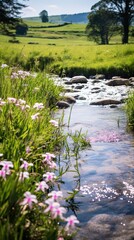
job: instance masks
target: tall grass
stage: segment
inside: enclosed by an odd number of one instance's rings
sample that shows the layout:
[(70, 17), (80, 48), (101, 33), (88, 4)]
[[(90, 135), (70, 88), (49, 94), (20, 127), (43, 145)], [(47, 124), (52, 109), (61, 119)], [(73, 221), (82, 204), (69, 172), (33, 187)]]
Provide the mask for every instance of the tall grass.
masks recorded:
[[(33, 75), (32, 73), (23, 71), (16, 68), (10, 68), (6, 65), (2, 63), (0, 70), (0, 158), (0, 207), (1, 211), (0, 228), (0, 236), (1, 240), (8, 240), (12, 239), (17, 240), (35, 239), (44, 240), (72, 239), (72, 235), (74, 231), (75, 223), (78, 223), (77, 218), (73, 215), (66, 217), (66, 208), (60, 205), (62, 200), (62, 204), (66, 205), (66, 199), (60, 189), (60, 182), (63, 174), (68, 171), (68, 167), (60, 166), (57, 160), (60, 150), (67, 139), (63, 134), (60, 125), (60, 121), (54, 119), (55, 104), (59, 98), (60, 89), (49, 79), (43, 74)], [(78, 142), (76, 134), (74, 139), (75, 146), (83, 147), (85, 136), (78, 134)], [(78, 155), (78, 147), (75, 153)], [(78, 172), (78, 168), (75, 170)]]
[(128, 124), (129, 128), (133, 130), (134, 132), (134, 92), (131, 92), (128, 97), (128, 99), (126, 103), (126, 109), (128, 120)]

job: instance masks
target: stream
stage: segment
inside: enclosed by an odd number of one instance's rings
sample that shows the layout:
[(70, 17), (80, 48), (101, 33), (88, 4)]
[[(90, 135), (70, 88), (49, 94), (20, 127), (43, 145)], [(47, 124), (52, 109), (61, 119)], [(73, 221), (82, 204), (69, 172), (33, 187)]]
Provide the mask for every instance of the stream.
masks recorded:
[[(91, 142), (91, 148), (89, 147), (80, 152), (80, 155), (78, 161), (79, 173), (78, 175), (73, 172), (67, 172), (63, 177), (64, 184), (62, 185), (62, 189), (65, 193), (69, 191), (80, 190), (68, 203), (69, 214), (75, 214), (78, 218), (80, 222), (80, 229), (74, 239), (90, 240), (111, 239), (119, 239), (130, 240), (134, 239), (134, 137), (131, 133), (127, 132), (126, 125), (126, 118), (124, 110), (121, 108), (113, 108), (96, 106), (94, 107), (84, 103), (77, 103), (72, 107), (70, 125), (64, 130), (74, 132), (81, 129), (83, 130), (81, 131), (87, 133), (87, 137)], [(64, 112), (64, 121), (66, 127), (70, 113), (70, 109), (66, 109)], [(75, 158), (72, 157), (69, 163), (70, 169), (75, 165)]]
[(94, 79), (88, 79), (87, 84), (75, 83), (70, 85), (63, 83), (66, 81), (70, 81), (70, 78), (62, 79), (56, 76), (53, 78), (56, 83), (64, 86), (67, 90), (67, 94), (76, 98), (76, 102), (72, 108), (63, 109), (59, 110), (60, 117), (64, 112), (64, 130), (66, 133), (71, 132), (71, 133), (80, 132), (86, 134), (87, 141), (90, 141), (91, 146), (81, 150), (78, 157), (72, 156), (68, 159), (63, 158), (62, 165), (64, 167), (68, 166), (69, 170), (63, 175), (61, 188), (67, 198), (69, 193), (76, 193), (73, 198), (68, 199), (66, 206), (68, 209), (68, 214), (75, 214), (80, 222), (74, 240), (134, 240), (134, 134), (127, 130), (127, 121), (125, 112), (123, 109), (123, 104), (119, 104), (118, 106), (97, 106), (90, 105), (92, 102), (110, 98), (114, 100), (119, 100), (123, 101), (127, 96), (128, 92), (131, 91), (131, 87), (123, 85), (119, 86), (108, 86), (107, 84), (108, 80), (104, 79), (94, 81)]

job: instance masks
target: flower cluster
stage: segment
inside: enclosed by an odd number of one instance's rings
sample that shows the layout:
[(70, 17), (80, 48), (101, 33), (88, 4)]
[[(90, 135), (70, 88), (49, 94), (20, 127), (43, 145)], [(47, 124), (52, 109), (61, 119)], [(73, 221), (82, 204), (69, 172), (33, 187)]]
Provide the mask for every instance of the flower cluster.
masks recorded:
[(11, 77), (11, 79), (19, 79), (17, 78), (25, 79), (27, 77), (32, 76), (30, 72), (21, 70), (16, 71), (18, 72), (12, 72)]
[(2, 166), (2, 169), (0, 171), (0, 177), (3, 177), (1, 178), (6, 179), (6, 176), (11, 174), (11, 169), (9, 168), (13, 168), (13, 163), (11, 161), (7, 161), (5, 160), (0, 162), (0, 166)]
[(25, 100), (21, 99), (17, 99), (13, 97), (8, 97), (6, 101), (5, 101), (0, 98), (0, 106), (3, 106), (7, 104), (13, 104), (21, 109), (22, 111), (26, 109), (30, 109), (30, 107), (26, 102)]
[(56, 167), (56, 164), (52, 159), (56, 157), (55, 155), (50, 153), (45, 153), (47, 154), (42, 154), (43, 159), (44, 158), (42, 162), (44, 162), (42, 163), (48, 166), (49, 166), (50, 169), (56, 169), (57, 165)]
[[(56, 179), (57, 178), (54, 172), (47, 172), (42, 175), (43, 180), (37, 183), (36, 181), (35, 186), (36, 186), (35, 190), (35, 193), (39, 191), (45, 193), (46, 197), (49, 197), (45, 200), (45, 204), (42, 204), (45, 208), (44, 210), (44, 214), (50, 214), (52, 220), (55, 219), (61, 220), (67, 223), (65, 227), (66, 232), (71, 232), (74, 228), (76, 223), (80, 223), (79, 222), (76, 217), (72, 215), (72, 216), (65, 218), (64, 214), (66, 214), (66, 208), (61, 206), (59, 200), (63, 198), (63, 194), (62, 191), (50, 191), (51, 188), (49, 187), (53, 185), (51, 185)], [(29, 191), (24, 192), (24, 199), (20, 201), (19, 205), (22, 206), (22, 211), (23, 211), (27, 208), (31, 209), (38, 204), (37, 196)], [(21, 158), (19, 162), (23, 162), (20, 165), (21, 172), (19, 172), (18, 177), (19, 175), (18, 180), (22, 182), (23, 181), (28, 178), (29, 178), (30, 174), (28, 171), (29, 168), (33, 166), (33, 163), (30, 163), (25, 160)], [(0, 166), (2, 166), (2, 168), (0, 171), (0, 177), (1, 177), (5, 180), (6, 180), (6, 176), (11, 174), (11, 168), (13, 168), (13, 163), (10, 161), (5, 160), (0, 162)], [(44, 159), (43, 162), (44, 163), (48, 164), (50, 168), (53, 163), (52, 159), (56, 157), (54, 154), (50, 153), (41, 154)], [(48, 190), (49, 190), (49, 191), (48, 195), (46, 195)], [(0, 156), (3, 157), (2, 153)], [(41, 206), (41, 202), (40, 204), (39, 202), (40, 206)]]

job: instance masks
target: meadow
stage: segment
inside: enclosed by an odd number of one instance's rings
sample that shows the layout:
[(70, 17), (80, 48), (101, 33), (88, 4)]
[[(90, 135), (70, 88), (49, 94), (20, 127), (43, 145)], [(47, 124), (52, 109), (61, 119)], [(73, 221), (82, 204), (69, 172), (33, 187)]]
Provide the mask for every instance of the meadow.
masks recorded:
[(91, 75), (99, 74), (101, 73), (106, 75), (106, 77), (110, 77), (114, 75), (120, 75), (126, 77), (131, 77), (134, 73), (134, 40), (132, 36), (130, 36), (130, 44), (124, 45), (121, 44), (121, 36), (117, 35), (112, 38), (109, 45), (97, 45), (93, 42), (88, 40), (85, 31), (86, 24), (73, 24), (61, 25), (49, 23), (45, 24), (38, 22), (25, 22), (29, 25), (29, 29), (26, 37), (17, 36), (16, 38), (20, 43), (9, 43), (13, 38), (1, 35), (0, 38), (0, 45), (2, 46), (0, 50), (1, 59), (8, 64), (18, 64), (27, 70), (31, 69), (40, 70), (44, 70), (44, 69), (48, 72), (59, 74), (60, 76), (65, 75), (63, 76), (85, 75), (87, 78)]

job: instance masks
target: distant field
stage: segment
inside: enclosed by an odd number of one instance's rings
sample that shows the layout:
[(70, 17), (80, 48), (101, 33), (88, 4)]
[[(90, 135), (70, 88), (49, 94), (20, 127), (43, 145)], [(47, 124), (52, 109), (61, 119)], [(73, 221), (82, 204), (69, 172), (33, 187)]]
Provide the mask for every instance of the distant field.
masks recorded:
[(104, 73), (108, 76), (116, 74), (126, 76), (130, 76), (134, 75), (134, 39), (130, 38), (131, 44), (125, 45), (121, 45), (121, 36), (114, 36), (111, 40), (110, 45), (96, 45), (94, 42), (88, 41), (85, 32), (86, 24), (70, 24), (63, 26), (59, 26), (56, 24), (49, 23), (45, 24), (36, 22), (27, 22), (29, 29), (28, 33), (26, 37), (18, 37), (15, 39), (19, 40), (19, 44), (13, 43), (8, 42), (13, 38), (1, 35), (0, 38), (0, 55), (2, 60), (8, 63), (13, 65), (18, 64), (27, 69), (34, 68), (32, 69), (41, 70), (45, 69), (50, 72), (54, 72), (61, 75), (65, 75), (72, 76), (76, 74), (82, 74), (87, 76), (98, 73)]

